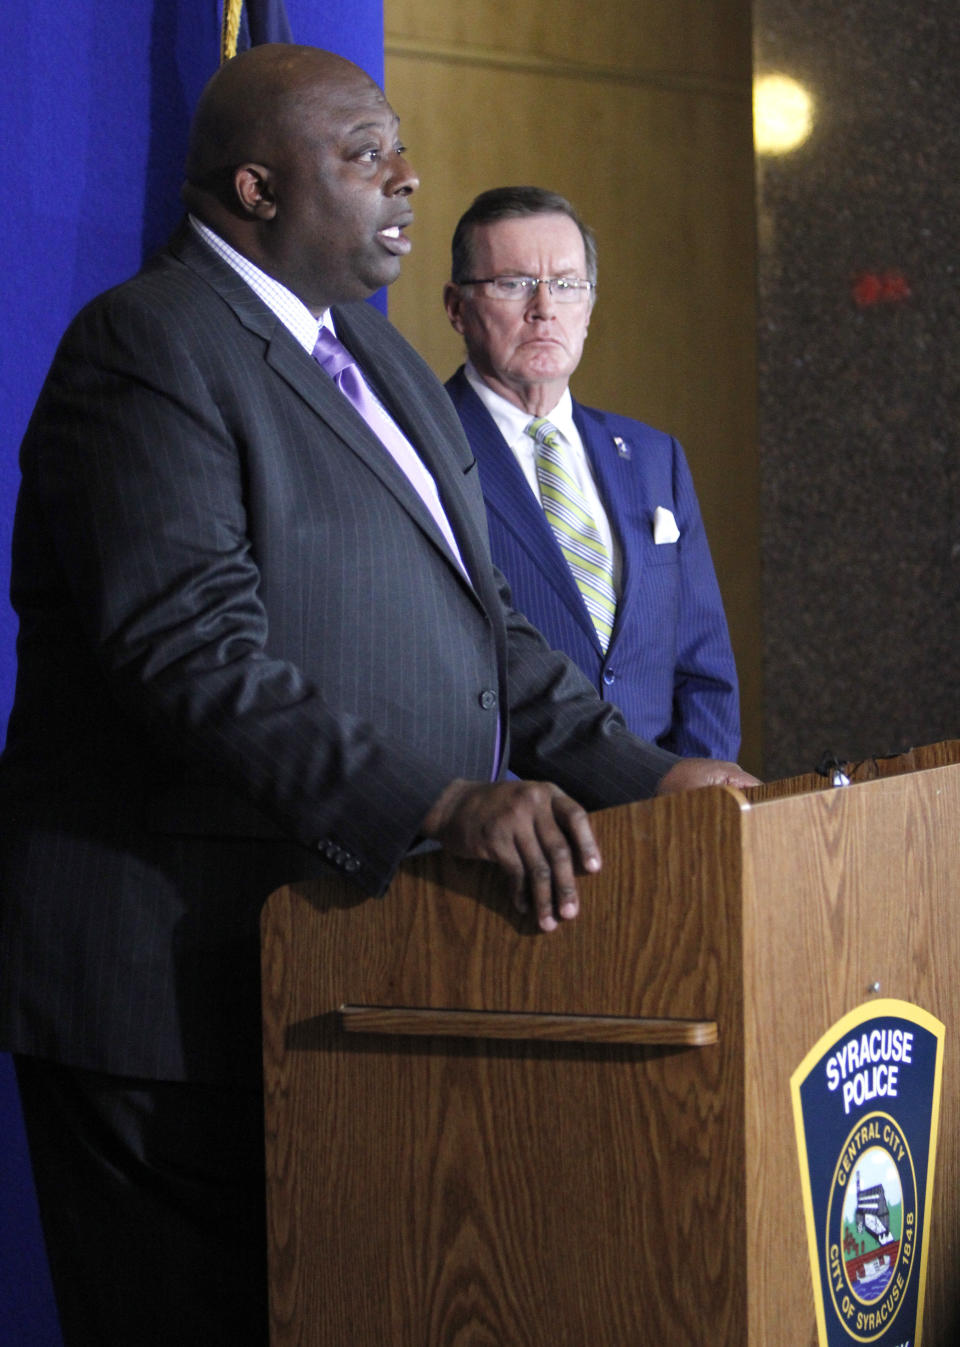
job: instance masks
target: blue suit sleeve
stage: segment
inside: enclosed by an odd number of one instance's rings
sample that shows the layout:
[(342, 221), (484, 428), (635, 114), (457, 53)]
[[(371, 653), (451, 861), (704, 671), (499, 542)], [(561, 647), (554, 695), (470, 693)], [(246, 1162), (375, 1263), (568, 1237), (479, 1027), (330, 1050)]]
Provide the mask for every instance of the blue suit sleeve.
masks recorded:
[(703, 756), (735, 761), (740, 747), (739, 695), (736, 668), (720, 591), (689, 467), (682, 449), (674, 440), (674, 499), (678, 508), (677, 521), (681, 536), (681, 580), (677, 655), (675, 664), (672, 731), (663, 746), (682, 756)]

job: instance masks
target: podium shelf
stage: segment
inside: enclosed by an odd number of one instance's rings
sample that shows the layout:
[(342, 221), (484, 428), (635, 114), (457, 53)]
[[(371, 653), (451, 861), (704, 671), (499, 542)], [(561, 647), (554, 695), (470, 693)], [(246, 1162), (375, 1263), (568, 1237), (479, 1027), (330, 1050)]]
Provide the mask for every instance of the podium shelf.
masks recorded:
[(710, 1020), (466, 1010), (377, 1006), (345, 1005), (340, 1007), (342, 1027), (347, 1032), (371, 1034), (438, 1036), (484, 1039), (534, 1040), (568, 1042), (631, 1044), (643, 1046), (700, 1047), (715, 1044), (718, 1040), (717, 1022)]

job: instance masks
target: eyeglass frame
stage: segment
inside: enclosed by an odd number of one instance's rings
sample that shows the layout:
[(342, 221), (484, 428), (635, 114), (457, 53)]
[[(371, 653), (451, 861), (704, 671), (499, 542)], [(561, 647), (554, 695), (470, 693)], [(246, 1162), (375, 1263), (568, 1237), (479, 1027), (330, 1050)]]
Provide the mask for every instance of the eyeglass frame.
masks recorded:
[[(470, 278), (454, 282), (458, 285), (487, 285), (507, 281), (514, 281), (519, 283), (532, 283), (532, 287), (526, 284), (522, 284), (516, 295), (488, 295), (488, 297), (507, 302), (528, 301), (538, 293), (539, 285), (547, 285), (549, 296), (562, 302), (575, 302), (582, 297), (589, 297), (596, 289), (596, 282), (585, 278), (565, 277), (540, 277), (507, 274), (486, 278)], [(556, 292), (554, 287), (559, 285), (569, 287), (571, 292), (567, 298), (564, 291)]]

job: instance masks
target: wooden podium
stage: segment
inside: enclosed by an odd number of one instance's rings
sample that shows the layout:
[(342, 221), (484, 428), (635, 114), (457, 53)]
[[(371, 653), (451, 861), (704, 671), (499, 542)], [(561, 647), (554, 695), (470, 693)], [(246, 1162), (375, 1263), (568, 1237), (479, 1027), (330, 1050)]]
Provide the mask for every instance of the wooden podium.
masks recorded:
[(582, 916), (549, 936), (536, 933), (505, 904), (492, 868), (433, 853), (406, 864), (383, 900), (363, 900), (337, 879), (279, 889), (268, 901), (263, 916), (264, 1024), (272, 1347), (814, 1347), (817, 1336), (789, 1080), (826, 1028), (875, 995), (915, 1002), (947, 1025), (922, 1347), (952, 1347), (960, 1338), (960, 988), (960, 741), (859, 768), (850, 787), (826, 789), (817, 777), (743, 791), (718, 787), (631, 805), (594, 816), (605, 868), (582, 882)]

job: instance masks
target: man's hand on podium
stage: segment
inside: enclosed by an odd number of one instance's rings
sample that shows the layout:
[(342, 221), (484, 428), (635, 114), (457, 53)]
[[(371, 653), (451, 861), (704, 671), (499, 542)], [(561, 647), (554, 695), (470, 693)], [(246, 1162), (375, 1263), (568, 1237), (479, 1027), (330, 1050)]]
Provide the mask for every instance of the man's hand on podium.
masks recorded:
[(571, 920), (580, 912), (575, 874), (599, 871), (601, 863), (600, 854), (586, 811), (560, 788), (547, 782), (509, 780), (491, 784), (459, 780), (453, 781), (435, 803), (422, 824), (423, 835), (437, 840), (456, 856), (493, 861), (505, 873), (513, 903), (519, 912), (527, 912), (532, 904), (540, 930), (554, 931), (560, 920)]
[[(580, 913), (576, 874), (595, 873), (601, 869), (601, 857), (586, 810), (556, 785), (546, 782), (511, 780), (490, 784), (459, 779), (452, 782), (434, 804), (422, 824), (422, 835), (436, 840), (458, 857), (491, 861), (504, 872), (514, 906), (523, 914), (533, 908), (540, 930), (555, 931), (560, 920), (571, 920)], [(679, 760), (661, 780), (657, 794), (667, 794), (712, 785), (751, 786), (759, 781), (734, 763), (694, 758)]]
[(747, 787), (761, 784), (759, 780), (734, 763), (704, 758), (682, 758), (662, 777), (657, 792), (659, 796), (714, 785), (729, 785), (737, 787)]

